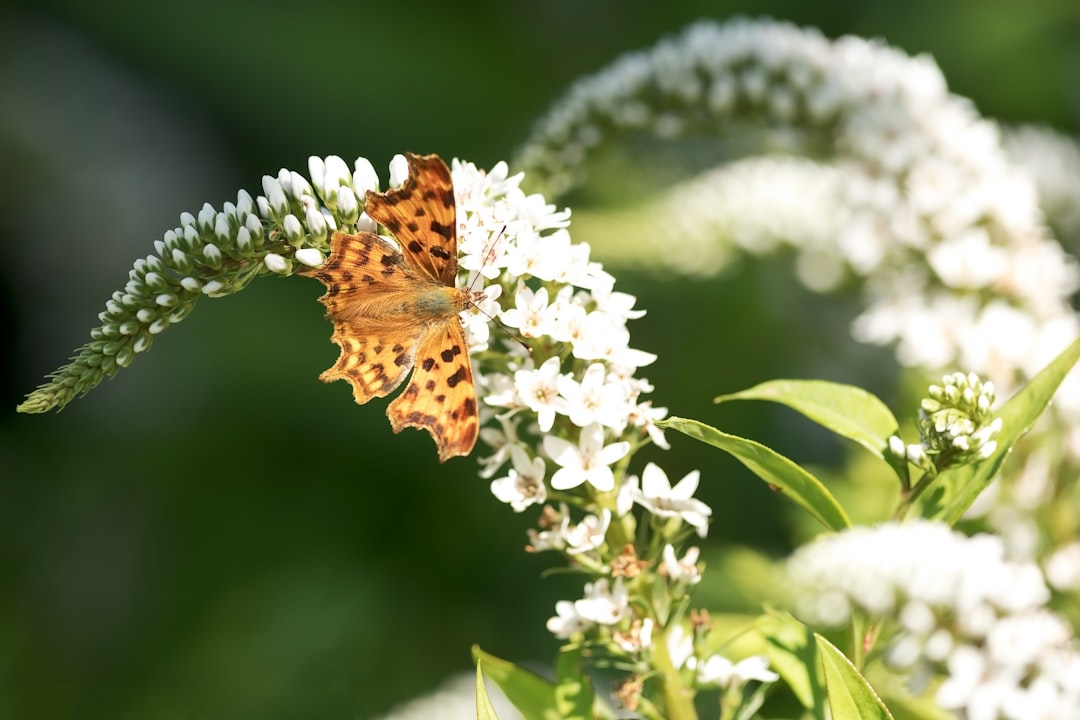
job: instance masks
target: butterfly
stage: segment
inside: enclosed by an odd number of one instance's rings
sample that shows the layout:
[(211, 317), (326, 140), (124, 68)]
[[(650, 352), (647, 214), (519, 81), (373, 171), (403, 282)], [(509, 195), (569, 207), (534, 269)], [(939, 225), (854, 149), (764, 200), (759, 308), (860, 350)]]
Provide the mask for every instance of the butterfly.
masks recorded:
[(421, 155), (406, 154), (409, 171), (404, 185), (383, 193), (367, 192), (364, 209), (368, 216), (395, 237), (398, 247), (370, 232), (332, 234), (330, 255), (321, 266), (303, 272), (321, 281), (328, 289), (321, 299), (334, 326), (332, 341), (341, 347), (338, 361), (319, 376), (325, 383), (343, 379), (350, 383), (358, 405), (393, 392), (412, 371), (410, 383), (388, 406), (387, 415), (395, 434), (408, 426), (427, 429), (436, 443), (440, 461), (470, 453), (477, 439), (479, 422), (474, 378), (460, 313), (484, 300), (481, 292), (457, 287), (458, 262), (455, 199), (450, 170), (437, 155)]

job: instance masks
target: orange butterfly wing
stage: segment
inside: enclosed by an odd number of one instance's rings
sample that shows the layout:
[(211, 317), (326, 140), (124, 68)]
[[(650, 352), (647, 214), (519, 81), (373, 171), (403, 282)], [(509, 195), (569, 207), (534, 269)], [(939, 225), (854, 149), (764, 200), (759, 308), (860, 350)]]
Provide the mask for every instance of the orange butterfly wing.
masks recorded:
[(327, 383), (344, 378), (352, 385), (355, 402), (362, 404), (373, 398), (387, 395), (400, 385), (413, 365), (419, 338), (417, 330), (408, 327), (399, 313), (390, 312), (396, 306), (400, 306), (415, 294), (414, 288), (418, 281), (398, 251), (383, 239), (369, 233), (353, 235), (334, 233), (331, 242), (331, 254), (323, 265), (304, 273), (320, 280), (329, 289), (321, 299), (334, 323), (332, 339), (342, 350), (336, 364), (321, 374), (320, 379)]
[(456, 210), (454, 192), (450, 172), (444, 161), (436, 155), (420, 156), (406, 153), (410, 173), (402, 187), (383, 193), (368, 192), (364, 209), (368, 216), (386, 228), (399, 243), (408, 263), (424, 275), (449, 287), (456, 287), (457, 271)]
[(475, 444), (478, 434), (479, 422), (475, 387), (463, 327), (456, 315), (447, 323), (431, 328), (422, 339), (416, 354), (416, 367), (408, 386), (388, 407), (387, 413), (394, 431), (398, 432), (409, 426), (427, 429), (434, 438), (439, 450), (440, 461), (459, 455), (468, 455)]
[(456, 222), (453, 189), (448, 167), (436, 156), (408, 155), (410, 176), (403, 186), (383, 194), (368, 192), (364, 208), (370, 217), (391, 231), (401, 246), (401, 252), (376, 235), (335, 233), (331, 240), (331, 255), (321, 267), (304, 272), (327, 285), (327, 293), (321, 298), (334, 325), (333, 341), (342, 349), (337, 363), (319, 376), (326, 382), (343, 379), (352, 384), (355, 401), (361, 404), (394, 391), (411, 369), (414, 373), (406, 389), (388, 407), (387, 414), (395, 433), (409, 426), (429, 430), (438, 447), (440, 461), (470, 453), (476, 441), (479, 423), (473, 375), (465, 335), (458, 314), (473, 301), (473, 293), (456, 288), (457, 261)]

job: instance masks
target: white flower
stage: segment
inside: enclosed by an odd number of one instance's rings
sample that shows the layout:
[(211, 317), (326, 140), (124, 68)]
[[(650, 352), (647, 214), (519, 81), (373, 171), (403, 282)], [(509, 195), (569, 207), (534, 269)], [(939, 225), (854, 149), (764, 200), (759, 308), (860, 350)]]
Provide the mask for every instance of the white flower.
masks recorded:
[(490, 478), (510, 458), (514, 448), (520, 447), (524, 445), (517, 437), (517, 423), (515, 417), (498, 416), (500, 427), (485, 426), (481, 428), (479, 434), (482, 441), (492, 449), (492, 453), (480, 459), (481, 468), (480, 478)]
[(574, 606), (578, 616), (601, 625), (615, 625), (630, 612), (628, 591), (620, 577), (615, 580), (614, 586), (609, 588), (609, 581), (605, 578), (586, 585), (585, 597), (575, 602)]
[(604, 544), (607, 531), (610, 525), (611, 513), (609, 509), (603, 509), (599, 516), (589, 514), (579, 523), (566, 529), (563, 533), (567, 553), (572, 555), (588, 553), (598, 549)]
[(634, 500), (653, 514), (663, 517), (678, 517), (695, 528), (699, 536), (704, 537), (707, 532), (708, 520), (712, 510), (702, 502), (693, 498), (699, 482), (699, 472), (695, 470), (689, 473), (672, 488), (665, 472), (653, 463), (648, 463), (642, 474), (642, 489), (634, 493)]
[(652, 646), (652, 633), (654, 625), (654, 621), (650, 616), (642, 620), (634, 619), (628, 632), (617, 630), (613, 632), (613, 639), (620, 648), (628, 653), (635, 654)]
[(557, 381), (560, 394), (566, 399), (568, 416), (573, 424), (583, 427), (598, 422), (606, 427), (618, 429), (626, 425), (627, 407), (626, 388), (619, 383), (606, 382), (607, 373), (603, 364), (593, 362), (586, 370), (580, 383), (569, 376), (560, 376)]
[(473, 307), (467, 309), (460, 314), (461, 321), (466, 331), (471, 353), (487, 350), (491, 332), (491, 318), (497, 317), (501, 311), (498, 299), (502, 293), (502, 287), (498, 285), (483, 287), (482, 294), (483, 298)]
[(575, 357), (585, 360), (604, 360), (612, 364), (635, 368), (649, 365), (657, 359), (655, 354), (629, 348), (629, 332), (624, 326), (615, 322), (606, 314), (599, 312), (592, 312), (587, 315), (573, 352)]
[(556, 413), (566, 414), (566, 400), (559, 395), (558, 384), (561, 368), (561, 361), (557, 356), (548, 359), (537, 369), (516, 371), (514, 375), (514, 383), (521, 400), (525, 406), (537, 413), (540, 430), (545, 433), (549, 431), (554, 423)]
[(675, 625), (669, 632), (667, 638), (667, 647), (672, 664), (675, 669), (687, 667), (692, 669), (696, 667), (697, 662), (694, 656), (693, 637), (687, 633), (682, 625)]
[(547, 289), (542, 287), (535, 291), (523, 284), (518, 287), (515, 297), (515, 306), (502, 312), (500, 318), (503, 323), (509, 327), (519, 329), (524, 337), (529, 338), (550, 335), (554, 319), (554, 315), (549, 308)]
[(545, 462), (541, 457), (531, 458), (521, 446), (515, 446), (509, 449), (513, 465), (506, 477), (495, 480), (491, 483), (491, 491), (499, 501), (510, 504), (515, 512), (521, 512), (533, 504), (542, 504), (546, 499), (546, 490), (544, 482), (545, 472)]
[(601, 492), (611, 491), (614, 487), (614, 474), (609, 466), (624, 457), (631, 450), (627, 441), (619, 441), (604, 446), (604, 428), (595, 423), (581, 430), (579, 444), (575, 445), (561, 438), (548, 435), (543, 438), (543, 448), (550, 458), (560, 467), (551, 478), (551, 488), (558, 490), (564, 490), (576, 487), (587, 482)]
[(1046, 558), (1044, 565), (1047, 580), (1054, 588), (1060, 591), (1066, 591), (1080, 589), (1080, 541), (1074, 541), (1058, 548)]
[(546, 624), (547, 629), (560, 639), (566, 639), (576, 632), (584, 632), (591, 628), (594, 622), (583, 616), (579, 611), (576, 602), (563, 600), (556, 603), (556, 615), (548, 620)]
[(751, 656), (735, 663), (718, 654), (714, 654), (705, 659), (698, 667), (698, 678), (700, 682), (707, 684), (715, 684), (723, 688), (739, 687), (750, 681), (773, 682), (779, 680), (779, 675), (768, 669), (768, 659), (762, 655)]
[(657, 426), (656, 422), (666, 417), (669, 411), (666, 407), (654, 408), (650, 400), (632, 406), (627, 417), (628, 423), (632, 426), (638, 428), (644, 428), (654, 444), (663, 449), (670, 449), (670, 445), (667, 440), (663, 430)]
[(622, 517), (628, 514), (632, 510), (634, 502), (634, 493), (638, 491), (638, 487), (639, 479), (635, 476), (630, 476), (619, 486), (616, 498), (616, 508), (615, 513), (617, 517)]
[(560, 509), (556, 512), (549, 507), (545, 508), (540, 520), (541, 530), (531, 529), (526, 530), (529, 542), (526, 547), (527, 551), (535, 553), (547, 550), (563, 550), (566, 546), (566, 536), (570, 523), (568, 508), (565, 503), (560, 503)]
[(662, 571), (673, 583), (691, 585), (699, 583), (702, 576), (697, 566), (700, 550), (696, 547), (689, 547), (681, 560), (676, 557), (674, 547), (670, 544), (666, 544), (662, 552)]
[(901, 629), (885, 654), (892, 660), (917, 671), (940, 673), (945, 678), (936, 692), (937, 703), (971, 718), (1028, 718), (1032, 715), (1010, 711), (1038, 695), (1037, 703), (1055, 711), (1076, 706), (1077, 697), (1057, 703), (1049, 698), (1068, 695), (1063, 680), (1041, 667), (1048, 658), (1073, 657), (1080, 668), (1080, 658), (1070, 626), (1043, 607), (1050, 595), (1036, 565), (1007, 561), (1002, 539), (984, 534), (969, 538), (940, 523), (916, 521), (853, 529), (819, 539), (795, 552), (788, 564), (798, 613), (819, 623), (846, 622), (852, 606), (884, 618), (898, 614)]

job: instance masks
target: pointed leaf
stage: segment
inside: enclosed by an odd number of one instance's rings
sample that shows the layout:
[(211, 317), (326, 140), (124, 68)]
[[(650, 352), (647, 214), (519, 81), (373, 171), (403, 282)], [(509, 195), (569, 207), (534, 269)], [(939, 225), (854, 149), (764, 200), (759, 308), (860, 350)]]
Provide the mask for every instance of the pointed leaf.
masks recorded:
[(561, 717), (557, 711), (555, 697), (555, 684), (528, 670), (484, 652), (478, 646), (474, 646), (471, 652), (478, 665), (482, 662), (485, 675), (496, 683), (513, 706), (528, 720), (556, 720)]
[(883, 457), (889, 437), (897, 433), (899, 427), (896, 419), (884, 403), (874, 395), (858, 387), (825, 381), (784, 379), (766, 382), (742, 391), (717, 397), (714, 402), (720, 403), (732, 400), (763, 400), (783, 404), (799, 412), (810, 419), (840, 435), (858, 443), (879, 457)]
[(726, 433), (696, 421), (677, 417), (658, 422), (659, 427), (670, 428), (728, 452), (775, 489), (779, 489), (829, 529), (838, 531), (850, 527), (850, 522), (841, 506), (818, 479), (789, 459), (764, 445), (748, 439)]
[(997, 449), (991, 457), (975, 465), (967, 465), (944, 471), (938, 476), (933, 487), (917, 505), (923, 517), (944, 521), (951, 525), (959, 520), (979, 495), (993, 480), (1015, 443), (1027, 433), (1048, 405), (1061, 382), (1080, 358), (1080, 340), (1076, 340), (1005, 403), (997, 414), (1002, 420), (1002, 428), (996, 437)]
[(880, 698), (855, 667), (835, 646), (816, 632), (814, 636), (826, 684), (826, 689), (832, 720), (893, 720), (893, 716)]
[(476, 704), (477, 720), (498, 720), (497, 715), (493, 706), (487, 693), (482, 670), (482, 662), (478, 661), (476, 672)]
[(816, 646), (807, 627), (788, 613), (772, 612), (758, 619), (757, 626), (767, 642), (766, 652), (771, 668), (778, 673), (802, 705), (820, 720), (825, 719), (825, 688)]

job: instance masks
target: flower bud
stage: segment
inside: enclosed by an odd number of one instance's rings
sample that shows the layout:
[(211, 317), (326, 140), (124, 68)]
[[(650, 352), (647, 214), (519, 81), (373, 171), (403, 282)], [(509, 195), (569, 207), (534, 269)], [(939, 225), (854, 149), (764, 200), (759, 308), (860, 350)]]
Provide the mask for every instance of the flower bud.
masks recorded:
[(253, 245), (251, 239), (251, 235), (249, 231), (246, 227), (240, 227), (237, 233), (235, 241), (237, 252), (243, 256), (249, 256), (253, 249)]
[(325, 164), (322, 158), (315, 156), (309, 156), (308, 161), (308, 165), (309, 175), (315, 187), (321, 190), (324, 186), (324, 182), (326, 171)]
[(217, 245), (208, 242), (202, 249), (202, 256), (207, 265), (215, 269), (220, 269), (222, 262), (222, 255)]
[(401, 154), (396, 154), (391, 160), (389, 168), (390, 179), (389, 184), (392, 187), (400, 187), (407, 180), (408, 174), (408, 163), (405, 157)]
[(184, 229), (183, 244), (188, 251), (197, 250), (202, 244), (201, 238), (194, 226), (188, 226)]
[(236, 211), (238, 219), (243, 222), (246, 217), (254, 212), (254, 202), (251, 195), (245, 190), (241, 189), (238, 194), (236, 206)]
[(217, 280), (212, 280), (212, 281), (205, 283), (202, 288), (202, 294), (212, 297), (215, 296), (224, 289), (224, 284)]
[(208, 203), (204, 203), (198, 217), (198, 226), (201, 232), (205, 232), (210, 231), (214, 226), (215, 219), (217, 214), (215, 209)]
[(282, 227), (287, 239), (288, 243), (295, 248), (299, 248), (303, 244), (304, 238), (303, 228), (294, 214), (290, 213), (283, 218)]
[(379, 187), (378, 175), (370, 161), (366, 158), (360, 157), (354, 162), (354, 171), (352, 175), (352, 186), (355, 192), (358, 196), (363, 197), (368, 190), (378, 191)]
[(153, 291), (160, 291), (166, 288), (168, 285), (166, 278), (157, 272), (148, 272), (144, 278), (146, 286)]
[(289, 266), (286, 260), (281, 255), (274, 253), (269, 253), (264, 257), (264, 262), (267, 268), (272, 272), (280, 274), (284, 274), (288, 272)]
[(214, 234), (219, 244), (227, 244), (231, 241), (233, 236), (228, 216), (224, 214), (219, 214), (216, 219), (214, 227)]
[(174, 267), (180, 271), (186, 273), (192, 269), (192, 265), (191, 261), (185, 253), (178, 248), (172, 250), (172, 258)]
[(264, 229), (260, 220), (254, 216), (249, 216), (245, 224), (245, 227), (251, 235), (253, 246), (257, 248), (262, 246), (264, 238)]
[(346, 225), (350, 225), (355, 224), (359, 216), (359, 204), (355, 194), (351, 188), (343, 185), (337, 188), (336, 195), (336, 212), (339, 219)]
[(317, 267), (323, 264), (324, 260), (323, 254), (317, 249), (308, 247), (297, 250), (294, 255), (297, 260), (310, 267)]

